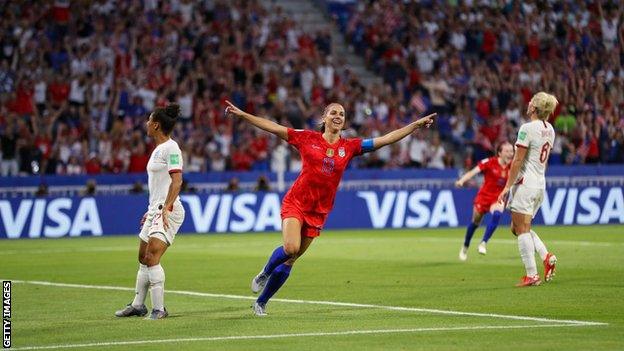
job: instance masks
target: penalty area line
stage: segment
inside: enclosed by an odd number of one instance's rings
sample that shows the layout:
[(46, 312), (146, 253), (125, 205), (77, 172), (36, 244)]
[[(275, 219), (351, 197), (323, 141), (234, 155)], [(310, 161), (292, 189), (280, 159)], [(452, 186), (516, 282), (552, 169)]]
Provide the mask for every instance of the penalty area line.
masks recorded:
[(200, 342), (240, 340), (251, 340), (276, 339), (298, 337), (313, 337), (338, 336), (388, 334), (434, 332), (457, 331), (493, 330), (516, 329), (537, 328), (552, 327), (550, 328), (563, 327), (580, 327), (585, 325), (573, 324), (539, 324), (534, 325), (501, 326), (493, 325), (474, 326), (456, 327), (441, 327), (419, 328), (395, 329), (356, 330), (333, 332), (322, 332), (279, 334), (227, 336), (186, 338), (122, 341), (73, 344), (48, 345), (16, 347), (12, 350), (39, 350), (56, 349), (79, 348), (134, 345), (176, 343), (185, 342)]
[[(588, 321), (572, 320), (566, 320), (547, 318), (489, 313), (469, 312), (423, 308), (381, 305), (328, 301), (275, 298), (273, 302), (319, 305), (371, 309), (424, 313), (444, 315), (465, 316), (493, 318), (512, 320), (519, 320), (536, 322), (574, 325), (585, 326), (605, 326), (609, 323)], [(114, 286), (94, 285), (63, 283), (40, 281), (13, 280), (14, 283), (19, 283), (35, 285), (72, 288), (92, 289), (103, 290), (134, 291), (134, 288)], [(178, 290), (166, 290), (166, 294), (173, 294), (204, 297), (245, 300), (256, 300), (256, 297), (239, 295), (209, 293)]]

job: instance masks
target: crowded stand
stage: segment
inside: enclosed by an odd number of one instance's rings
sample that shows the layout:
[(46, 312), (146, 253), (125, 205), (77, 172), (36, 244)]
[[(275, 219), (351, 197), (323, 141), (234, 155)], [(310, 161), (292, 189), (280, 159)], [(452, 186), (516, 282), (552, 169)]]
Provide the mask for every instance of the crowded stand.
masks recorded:
[(624, 31), (622, 9), (616, 2), (584, 1), (508, 1), (418, 2), (370, 1), (347, 6), (329, 6), (355, 51), (364, 56), (369, 68), (380, 74), (395, 94), (401, 97), (399, 105), (424, 113), (428, 110), (437, 111), (441, 117), (439, 127), (441, 138), (455, 145), (456, 149), (469, 144), (465, 164), (481, 158), (504, 140), (513, 140), (532, 94), (540, 90), (553, 91), (560, 103), (550, 119), (558, 133), (550, 162), (556, 164), (602, 163), (624, 163), (624, 71), (621, 64), (624, 59)]
[(232, 170), (299, 171), (302, 165), (298, 153), (284, 142), (225, 116), (226, 99), (252, 114), (271, 117), (281, 124), (297, 128), (317, 128), (324, 105), (338, 100), (347, 110), (348, 128), (343, 135), (379, 136), (425, 114), (436, 111), (439, 117), (435, 131), (417, 132), (393, 146), (354, 160), (354, 168), (471, 168), (480, 159), (492, 154), (499, 143), (514, 139), (531, 95), (540, 90), (552, 91), (561, 102), (551, 119), (558, 133), (550, 161), (555, 164), (624, 163), (624, 90), (622, 10), (609, 4), (566, 2), (550, 6), (535, 2), (513, 2), (501, 7), (465, 2), (461, 5), (433, 2), (370, 1), (348, 6), (341, 26), (355, 52), (362, 55), (370, 69), (383, 77), (384, 84), (363, 85), (343, 58), (333, 54), (330, 29), (307, 33), (277, 7), (268, 10), (255, 1), (119, 1), (105, 0), (91, 1), (6, 1), (0, 11), (3, 20), (0, 24), (0, 175), (133, 173), (144, 172), (154, 144), (146, 135), (145, 122), (152, 109), (171, 101), (181, 105), (181, 119), (173, 133), (184, 155), (185, 173)]

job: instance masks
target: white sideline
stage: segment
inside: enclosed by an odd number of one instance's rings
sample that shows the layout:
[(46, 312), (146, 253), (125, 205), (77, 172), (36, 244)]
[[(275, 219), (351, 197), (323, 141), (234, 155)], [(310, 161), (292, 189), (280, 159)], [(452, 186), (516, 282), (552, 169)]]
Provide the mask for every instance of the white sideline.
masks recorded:
[[(276, 302), (321, 305), (377, 309), (399, 311), (427, 313), (448, 315), (465, 316), (497, 318), (503, 319), (532, 321), (537, 322), (584, 326), (594, 326), (609, 325), (606, 323), (589, 321), (569, 320), (565, 320), (525, 316), (470, 312), (410, 307), (392, 306), (328, 301), (306, 300), (288, 299), (276, 298), (271, 301)], [(13, 280), (14, 283), (18, 283), (49, 286), (75, 288), (106, 290), (134, 291), (135, 288), (111, 286), (59, 283), (43, 281), (33, 281)], [(246, 300), (255, 300), (257, 297), (238, 295), (208, 293), (177, 290), (166, 290), (166, 294), (174, 294), (205, 297)]]
[(273, 339), (295, 337), (328, 336), (341, 336), (371, 334), (408, 333), (444, 331), (461, 331), (484, 330), (511, 329), (539, 328), (550, 327), (578, 327), (584, 325), (574, 324), (540, 324), (537, 325), (497, 326), (489, 326), (443, 327), (399, 329), (358, 330), (334, 332), (323, 332), (280, 334), (258, 335), (227, 336), (209, 337), (166, 339), (126, 341), (73, 344), (53, 345), (31, 346), (12, 348), (14, 350), (36, 350), (70, 348), (117, 346), (148, 344), (177, 343), (182, 342), (213, 341), (241, 340), (260, 339)]

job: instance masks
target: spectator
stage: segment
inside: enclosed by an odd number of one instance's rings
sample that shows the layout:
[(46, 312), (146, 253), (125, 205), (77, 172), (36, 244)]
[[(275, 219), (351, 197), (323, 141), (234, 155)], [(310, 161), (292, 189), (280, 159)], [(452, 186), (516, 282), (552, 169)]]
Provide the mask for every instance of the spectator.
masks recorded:
[(232, 177), (228, 183), (227, 187), (225, 190), (225, 191), (230, 192), (237, 192), (240, 190), (238, 177), (237, 179), (235, 176), (233, 179)]
[(444, 169), (445, 165), (444, 159), (445, 161), (446, 152), (444, 148), (441, 144), (440, 136), (436, 133), (432, 137), (431, 144), (425, 152), (427, 156), (427, 168)]
[(83, 196), (92, 196), (96, 195), (96, 186), (97, 184), (95, 180), (93, 179), (89, 179), (86, 184), (86, 186), (83, 192)]
[(100, 161), (96, 153), (92, 152), (93, 153), (90, 153), (88, 161), (85, 164), (85, 173), (90, 175), (99, 174), (102, 172), (102, 169)]
[(254, 190), (258, 192), (267, 192), (271, 190), (270, 188), (270, 184), (266, 176), (260, 176), (257, 181), (257, 182), (256, 186)]
[(143, 183), (142, 182), (137, 180), (138, 181), (135, 181), (132, 187), (129, 192), (132, 194), (142, 194), (145, 192), (143, 187)]
[(204, 149), (202, 145), (196, 144), (192, 149), (188, 156), (188, 160), (185, 166), (186, 171), (191, 172), (206, 172), (207, 168), (206, 162), (206, 158), (204, 155)]
[(6, 126), (3, 133), (0, 136), (0, 149), (1, 155), (0, 168), (2, 176), (17, 176), (19, 167), (17, 159), (17, 143), (19, 136), (17, 132), (16, 127), (13, 123), (15, 117), (9, 115)]
[(35, 191), (35, 196), (38, 197), (45, 197), (49, 195), (48, 187), (46, 184), (42, 183), (38, 186), (36, 193)]
[(138, 142), (133, 149), (130, 155), (129, 159), (128, 172), (131, 173), (145, 173), (146, 171), (148, 162), (150, 157), (146, 150), (145, 144), (142, 142)]
[(409, 149), (410, 167), (423, 168), (426, 164), (426, 154), (429, 147), (422, 134), (422, 131), (416, 131), (411, 139)]

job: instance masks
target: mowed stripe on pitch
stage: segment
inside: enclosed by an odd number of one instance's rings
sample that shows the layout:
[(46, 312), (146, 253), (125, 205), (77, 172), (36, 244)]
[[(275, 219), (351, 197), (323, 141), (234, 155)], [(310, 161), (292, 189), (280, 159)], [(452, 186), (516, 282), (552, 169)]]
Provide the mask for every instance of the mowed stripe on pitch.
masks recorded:
[[(304, 304), (375, 309), (436, 314), (444, 315), (465, 316), (481, 317), (516, 320), (530, 321), (544, 323), (552, 323), (583, 326), (601, 326), (608, 325), (608, 323), (588, 321), (572, 320), (566, 320), (547, 318), (489, 313), (467, 312), (424, 308), (368, 304), (328, 301), (306, 300), (275, 298), (273, 302)], [(88, 289), (107, 290), (134, 291), (134, 288), (114, 286), (94, 285), (63, 283), (40, 281), (13, 280), (14, 283), (18, 283), (45, 286)], [(178, 290), (166, 290), (166, 294), (175, 294), (191, 296), (244, 300), (255, 300), (257, 297), (251, 296), (209, 293)]]
[(581, 327), (586, 325), (564, 323), (566, 324), (543, 324), (527, 325), (507, 326), (485, 325), (481, 326), (449, 327), (416, 328), (402, 329), (357, 330), (333, 332), (323, 332), (280, 334), (230, 336), (204, 337), (148, 340), (122, 341), (91, 343), (49, 345), (17, 347), (11, 349), (20, 351), (31, 350), (61, 349), (76, 348), (103, 347), (110, 346), (120, 346), (150, 344), (178, 343), (185, 342), (201, 342), (239, 340), (253, 340), (274, 339), (298, 337), (317, 337), (338, 336), (388, 334), (395, 333), (443, 332), (446, 331), (464, 331), (487, 330), (522, 329), (530, 328)]

